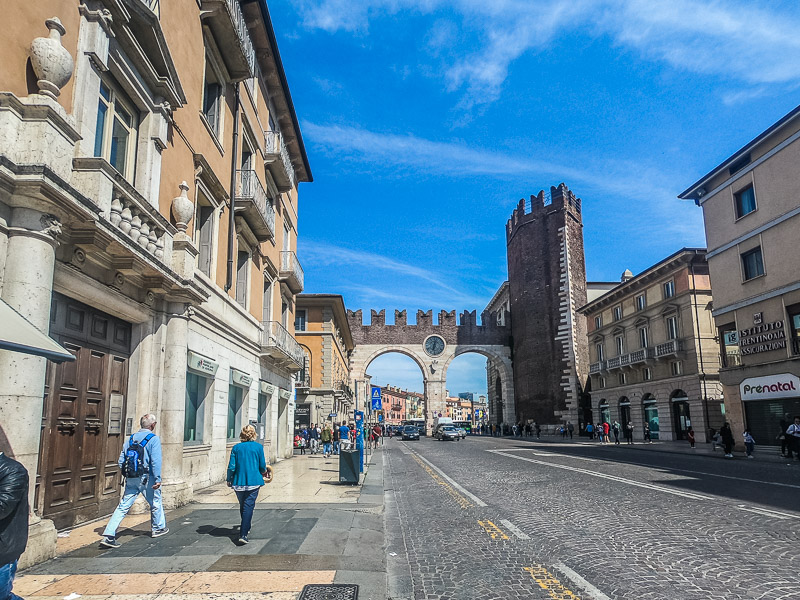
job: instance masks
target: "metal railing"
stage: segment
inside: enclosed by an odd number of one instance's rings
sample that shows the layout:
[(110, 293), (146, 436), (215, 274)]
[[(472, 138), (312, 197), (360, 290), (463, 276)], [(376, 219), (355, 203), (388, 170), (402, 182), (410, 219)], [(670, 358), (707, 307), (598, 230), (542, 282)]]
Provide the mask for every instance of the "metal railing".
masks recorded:
[(160, 18), (160, 0), (142, 0), (145, 5), (158, 17)]
[(741, 354), (737, 352), (727, 352), (721, 354), (721, 363), (723, 367), (736, 367), (742, 365), (742, 361)]
[(250, 200), (254, 203), (269, 229), (273, 239), (275, 235), (275, 210), (254, 170), (237, 170), (236, 175), (236, 189), (237, 199), (245, 199)]
[(305, 357), (302, 347), (282, 324), (276, 321), (266, 321), (262, 323), (263, 329), (261, 333), (261, 347), (268, 349), (273, 348), (279, 350), (288, 358), (295, 362), (298, 366), (302, 367)]
[(295, 174), (290, 157), (282, 136), (281, 132), (271, 131), (264, 131), (265, 143), (265, 156), (268, 155), (279, 157), (285, 171), (289, 183), (289, 187), (295, 187)]
[(236, 30), (243, 53), (245, 56), (250, 69), (251, 76), (255, 76), (256, 72), (255, 67), (255, 50), (250, 37), (246, 22), (241, 10), (239, 0), (226, 0), (234, 27)]
[(659, 358), (665, 356), (676, 354), (678, 352), (679, 348), (678, 340), (673, 339), (667, 342), (660, 344), (655, 347), (655, 358)]
[(294, 251), (281, 251), (281, 260), (280, 275), (283, 277), (293, 277), (296, 281), (298, 286), (301, 290), (304, 289), (304, 273), (296, 254)]

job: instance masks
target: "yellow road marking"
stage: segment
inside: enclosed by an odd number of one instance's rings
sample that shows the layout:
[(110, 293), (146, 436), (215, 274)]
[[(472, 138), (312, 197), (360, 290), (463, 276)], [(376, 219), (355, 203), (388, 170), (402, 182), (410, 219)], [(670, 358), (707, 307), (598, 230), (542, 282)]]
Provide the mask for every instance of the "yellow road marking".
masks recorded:
[(490, 536), (494, 540), (500, 539), (505, 540), (511, 539), (496, 525), (490, 521), (484, 521), (478, 520), (478, 522)]
[(554, 574), (541, 565), (535, 565), (532, 567), (526, 567), (522, 569), (529, 573), (534, 581), (543, 589), (548, 591), (550, 597), (554, 600), (580, 600), (579, 596), (564, 586)]
[(436, 483), (444, 487), (448, 494), (464, 509), (470, 508), (474, 506), (471, 501), (459, 493), (446, 481), (420, 459), (416, 454), (412, 453), (411, 456), (433, 479)]

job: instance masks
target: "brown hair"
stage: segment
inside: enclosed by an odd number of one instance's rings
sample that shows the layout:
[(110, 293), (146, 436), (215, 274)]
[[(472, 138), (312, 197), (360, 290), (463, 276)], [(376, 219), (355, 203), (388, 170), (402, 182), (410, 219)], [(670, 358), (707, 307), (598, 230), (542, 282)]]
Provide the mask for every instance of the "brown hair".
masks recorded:
[(257, 435), (255, 428), (251, 425), (248, 424), (242, 428), (241, 432), (239, 437), (242, 442), (250, 441), (254, 441), (256, 439)]

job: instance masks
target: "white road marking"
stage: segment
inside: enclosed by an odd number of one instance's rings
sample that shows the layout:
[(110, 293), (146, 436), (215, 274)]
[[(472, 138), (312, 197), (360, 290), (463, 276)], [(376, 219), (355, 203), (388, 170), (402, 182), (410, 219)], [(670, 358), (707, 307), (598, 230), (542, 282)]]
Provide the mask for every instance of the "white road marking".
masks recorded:
[(530, 539), (529, 536), (522, 531), (516, 526), (508, 520), (502, 519), (499, 522), (505, 526), (510, 532), (520, 539), (526, 540)]
[(542, 456), (553, 457), (568, 458), (577, 460), (581, 460), (589, 462), (596, 462), (599, 460), (597, 459), (571, 455), (555, 452), (542, 452), (532, 448), (516, 448), (514, 449), (510, 449), (507, 451), (522, 451), (529, 452), (536, 456)]
[(463, 494), (475, 502), (476, 505), (484, 507), (488, 505), (479, 498), (467, 490), (447, 475), (444, 472), (418, 453), (419, 452), (412, 451), (416, 456), (439, 474), (443, 478), (447, 481)]
[(578, 587), (587, 593), (592, 600), (611, 600), (611, 598), (605, 594), (595, 586), (573, 570), (562, 563), (557, 563), (553, 565), (553, 569), (560, 571)]
[(585, 469), (552, 463), (511, 454), (501, 450), (495, 450), (491, 452), (512, 458), (546, 466), (576, 472), (625, 484), (670, 494), (696, 500), (709, 500), (713, 498), (697, 493), (685, 492), (661, 486), (632, 480)]
[(740, 510), (780, 519), (788, 519), (792, 518), (799, 519), (799, 515), (791, 514), (758, 507), (748, 507), (745, 505), (738, 505), (738, 509)]

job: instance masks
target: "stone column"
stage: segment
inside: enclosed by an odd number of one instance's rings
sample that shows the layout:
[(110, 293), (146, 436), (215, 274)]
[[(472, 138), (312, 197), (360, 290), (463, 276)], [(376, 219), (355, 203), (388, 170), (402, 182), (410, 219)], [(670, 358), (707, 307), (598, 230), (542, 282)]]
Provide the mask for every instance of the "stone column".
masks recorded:
[(161, 437), (163, 453), (162, 472), (162, 488), (164, 507), (171, 508), (181, 506), (191, 501), (193, 494), (192, 485), (183, 478), (183, 447), (185, 408), (188, 332), (188, 325), (193, 309), (182, 304), (170, 304), (169, 309), (164, 346), (163, 395), (160, 413), (157, 417), (159, 422), (158, 432)]
[(424, 382), (427, 414), (425, 418), (429, 436), (433, 431), (433, 424), (434, 418), (440, 413), (445, 414), (446, 404), (446, 381), (443, 379), (433, 379), (427, 378)]
[[(48, 333), (55, 261), (56, 236), (61, 233), (60, 222), (53, 216), (18, 207), (12, 214), (12, 226), (8, 227), (7, 252), (3, 280), (2, 299), (25, 317), (42, 332)], [(0, 351), (0, 439), (5, 438), (8, 448), (2, 448), (27, 468), (30, 478), (29, 500), (33, 509), (34, 490), (38, 464), (44, 389), (47, 361), (43, 358), (11, 351)], [(20, 564), (26, 566), (52, 557), (55, 552), (56, 532), (51, 520), (42, 520), (31, 512), (28, 550)]]

